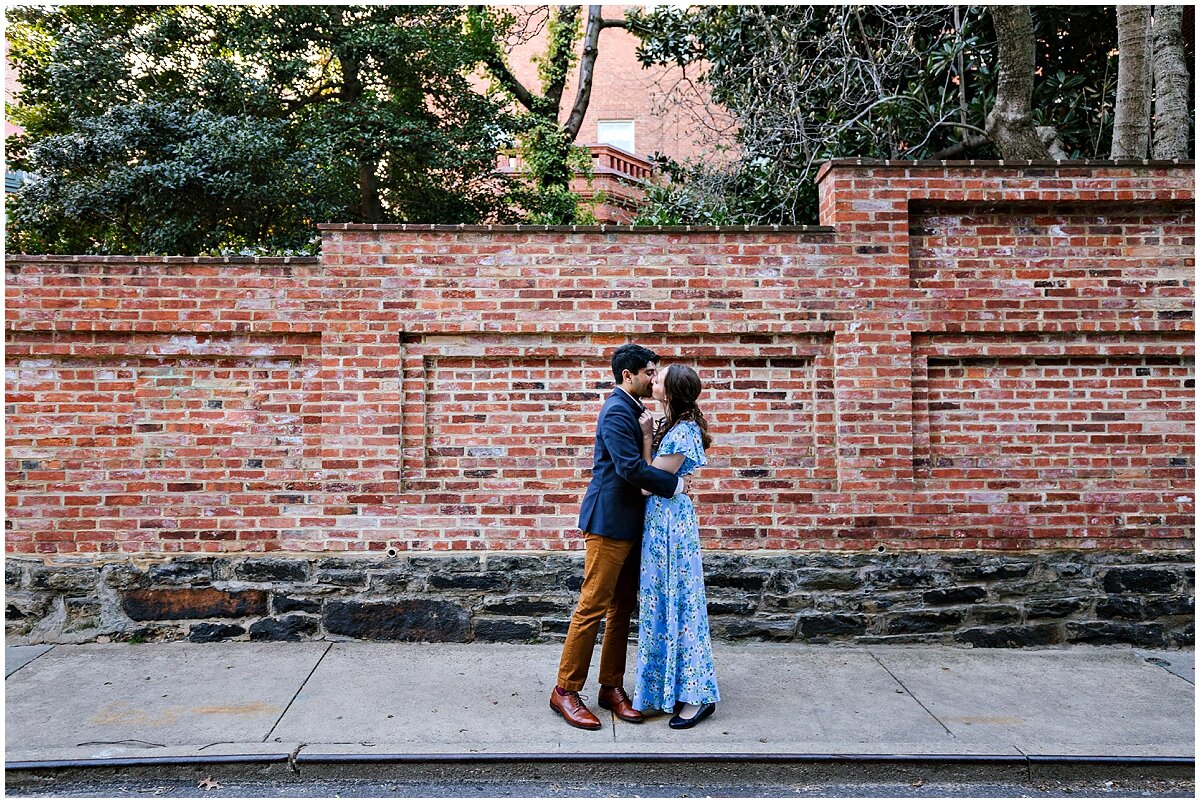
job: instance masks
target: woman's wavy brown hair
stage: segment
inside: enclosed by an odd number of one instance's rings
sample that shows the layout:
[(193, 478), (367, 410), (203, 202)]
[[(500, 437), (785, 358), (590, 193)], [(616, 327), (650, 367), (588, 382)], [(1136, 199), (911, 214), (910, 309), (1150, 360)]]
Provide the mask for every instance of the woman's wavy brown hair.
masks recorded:
[(653, 448), (657, 450), (666, 434), (680, 420), (691, 420), (699, 426), (703, 448), (708, 449), (712, 442), (708, 429), (708, 424), (697, 403), (702, 387), (701, 380), (693, 369), (681, 363), (672, 363), (667, 367), (664, 379), (664, 388), (667, 398), (667, 415), (659, 421), (653, 442)]

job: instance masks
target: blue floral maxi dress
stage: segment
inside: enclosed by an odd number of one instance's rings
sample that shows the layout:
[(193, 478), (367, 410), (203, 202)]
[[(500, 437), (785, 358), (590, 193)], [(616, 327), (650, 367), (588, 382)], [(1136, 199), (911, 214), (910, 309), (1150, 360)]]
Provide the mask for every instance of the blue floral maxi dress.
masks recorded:
[[(673, 711), (677, 701), (695, 704), (720, 701), (712, 655), (696, 512), (689, 497), (681, 494), (670, 498), (648, 497), (642, 543), (639, 597), (639, 629), (637, 675), (633, 704), (639, 710)], [(675, 475), (684, 476), (706, 464), (699, 426), (690, 421), (680, 421), (664, 437), (654, 457), (663, 454), (684, 454), (684, 461)]]

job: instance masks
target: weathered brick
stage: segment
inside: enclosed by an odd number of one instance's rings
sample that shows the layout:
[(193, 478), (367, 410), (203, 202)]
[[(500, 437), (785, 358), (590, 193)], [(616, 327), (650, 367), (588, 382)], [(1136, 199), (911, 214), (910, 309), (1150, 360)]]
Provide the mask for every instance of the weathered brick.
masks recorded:
[(267, 592), (260, 590), (226, 591), (209, 587), (204, 588), (148, 589), (135, 589), (125, 592), (121, 598), (122, 608), (131, 619), (143, 621), (219, 618), (236, 618), (267, 615)]

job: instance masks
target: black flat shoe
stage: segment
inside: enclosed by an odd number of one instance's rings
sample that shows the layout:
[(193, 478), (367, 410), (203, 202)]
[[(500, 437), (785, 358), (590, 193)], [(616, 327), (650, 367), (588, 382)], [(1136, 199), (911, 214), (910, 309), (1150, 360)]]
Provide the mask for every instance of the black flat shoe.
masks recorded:
[[(686, 729), (691, 728), (710, 716), (715, 712), (716, 703), (706, 703), (701, 705), (696, 714), (690, 718), (685, 719), (677, 714), (671, 718), (668, 724), (671, 729)], [(683, 707), (678, 706), (677, 711)]]

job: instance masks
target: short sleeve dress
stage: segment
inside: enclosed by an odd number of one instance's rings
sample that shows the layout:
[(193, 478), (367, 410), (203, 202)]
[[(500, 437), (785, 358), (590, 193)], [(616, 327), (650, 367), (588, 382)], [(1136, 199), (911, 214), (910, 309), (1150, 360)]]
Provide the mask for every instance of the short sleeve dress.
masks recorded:
[[(639, 597), (639, 628), (637, 676), (633, 704), (639, 710), (673, 711), (677, 702), (698, 704), (720, 701), (713, 662), (696, 512), (689, 497), (681, 494), (670, 498), (648, 497), (642, 543)], [(680, 421), (664, 437), (654, 457), (663, 454), (684, 454), (684, 460), (675, 476), (687, 476), (706, 463), (699, 426), (692, 421)]]

